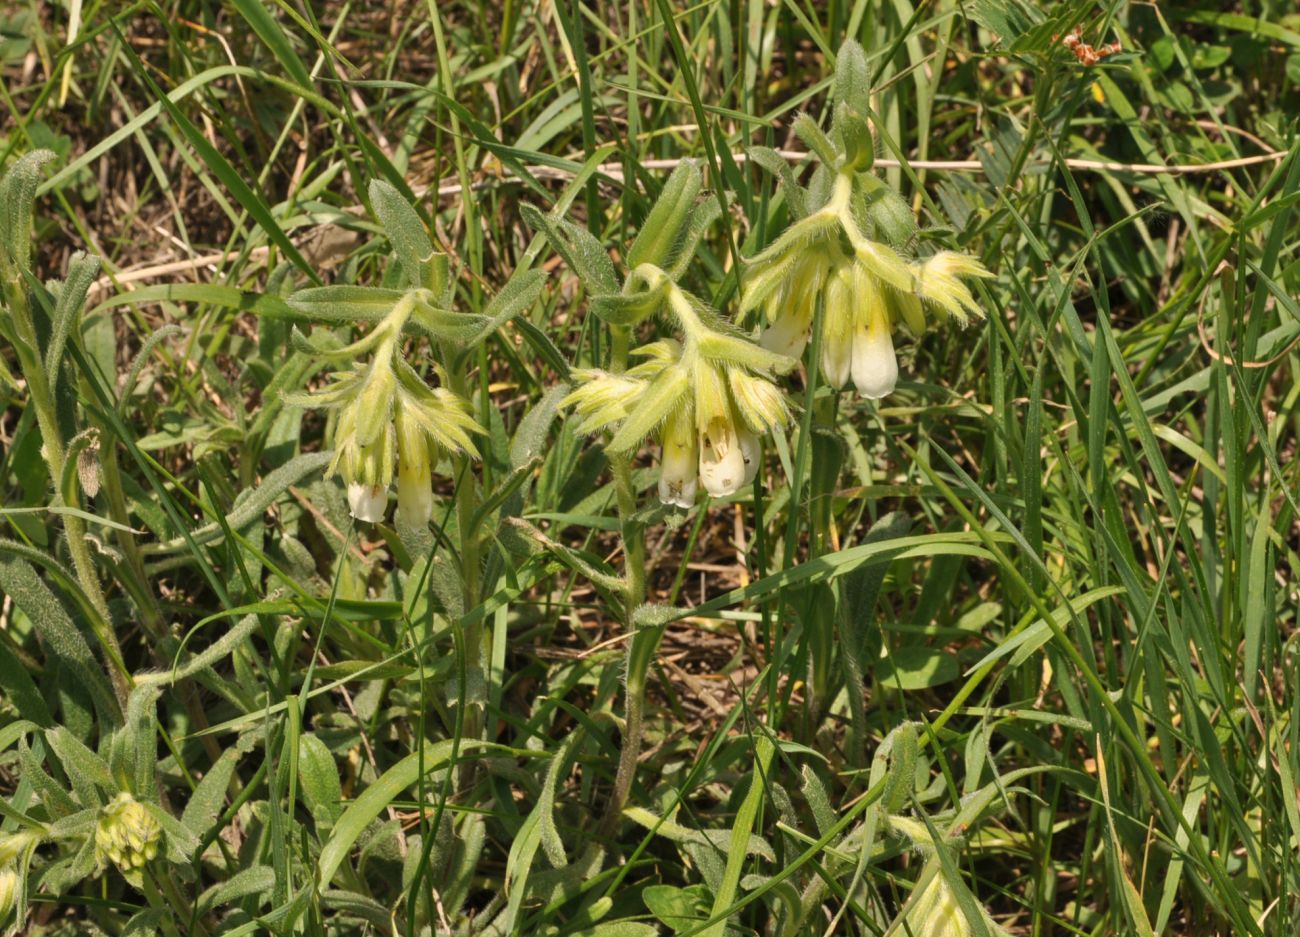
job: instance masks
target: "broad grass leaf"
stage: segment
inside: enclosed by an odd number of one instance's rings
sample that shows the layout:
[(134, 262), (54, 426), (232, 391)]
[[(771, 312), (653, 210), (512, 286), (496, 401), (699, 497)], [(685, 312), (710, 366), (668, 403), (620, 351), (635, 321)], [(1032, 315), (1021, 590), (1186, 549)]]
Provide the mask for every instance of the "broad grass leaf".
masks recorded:
[(666, 884), (657, 884), (645, 887), (641, 893), (642, 901), (654, 916), (675, 933), (681, 933), (707, 920), (709, 907), (709, 891), (704, 885), (698, 884), (682, 887)]
[(877, 674), (882, 685), (907, 691), (918, 690), (940, 685), (959, 678), (961, 674), (959, 661), (955, 654), (941, 649), (916, 646), (905, 646), (893, 650), (888, 657), (882, 659), (877, 666)]
[[(346, 807), (321, 851), (317, 864), (317, 881), (320, 888), (326, 888), (352, 848), (372, 821), (398, 796), (417, 782), (421, 768), (427, 773), (443, 767), (452, 754), (454, 741), (448, 740), (431, 745), (423, 752), (412, 752), (386, 771)], [(462, 752), (468, 747), (462, 743)]]

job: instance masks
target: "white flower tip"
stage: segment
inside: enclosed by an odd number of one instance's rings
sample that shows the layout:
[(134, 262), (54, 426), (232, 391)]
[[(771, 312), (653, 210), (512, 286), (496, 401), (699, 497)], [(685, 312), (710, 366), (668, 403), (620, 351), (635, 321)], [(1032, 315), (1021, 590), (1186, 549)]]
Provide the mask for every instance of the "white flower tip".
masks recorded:
[(371, 523), (377, 523), (383, 519), (387, 505), (387, 488), (355, 482), (348, 485), (348, 498), (351, 515), (356, 519)]
[(800, 322), (793, 321), (792, 317), (785, 316), (780, 318), (773, 324), (762, 330), (759, 337), (759, 345), (766, 350), (795, 359), (801, 358), (809, 339), (808, 329)]
[(422, 483), (416, 480), (404, 481), (399, 476), (397, 514), (406, 526), (417, 528), (427, 525), (432, 516), (433, 508), (433, 497), (431, 483), (427, 480)]
[(853, 339), (851, 371), (854, 383), (860, 394), (867, 399), (881, 399), (894, 391), (898, 376), (897, 360), (889, 330), (877, 328), (859, 331)]
[(724, 497), (735, 493), (744, 484), (747, 468), (742, 448), (738, 443), (729, 446), (724, 454), (716, 458), (708, 446), (702, 447), (699, 468), (700, 479), (706, 491), (713, 497)]
[(697, 480), (693, 477), (686, 479), (672, 479), (661, 475), (659, 482), (659, 497), (662, 504), (688, 509), (694, 505), (697, 491)]
[(848, 342), (832, 340), (823, 345), (821, 357), (821, 368), (823, 376), (829, 385), (835, 388), (843, 388), (849, 381), (852, 371), (852, 346)]

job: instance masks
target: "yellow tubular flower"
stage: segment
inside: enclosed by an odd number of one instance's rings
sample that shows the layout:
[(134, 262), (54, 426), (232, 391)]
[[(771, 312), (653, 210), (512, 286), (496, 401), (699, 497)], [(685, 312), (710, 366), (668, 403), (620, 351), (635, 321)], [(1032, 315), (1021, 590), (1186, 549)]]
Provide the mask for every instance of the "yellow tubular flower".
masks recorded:
[(796, 264), (785, 283), (768, 302), (766, 312), (769, 324), (761, 333), (759, 343), (766, 349), (796, 359), (801, 357), (810, 337), (817, 297), (821, 292), (827, 276), (828, 265), (820, 253), (815, 253)]
[(916, 896), (905, 914), (905, 918), (913, 933), (927, 935), (931, 937), (969, 937), (971, 928), (954, 895), (940, 871), (936, 871), (920, 895)]
[(890, 311), (882, 287), (873, 276), (859, 265), (855, 265), (852, 280), (853, 284), (856, 319), (851, 352), (851, 373), (853, 382), (860, 394), (867, 399), (881, 399), (894, 391), (898, 375), (898, 366), (891, 335)]
[(397, 516), (405, 526), (417, 528), (428, 524), (433, 512), (432, 466), (436, 461), (435, 447), (428, 441), (418, 424), (405, 408), (399, 408), (395, 416), (398, 456)]
[(850, 379), (852, 360), (852, 342), (854, 321), (854, 298), (852, 292), (852, 278), (848, 264), (840, 263), (834, 270), (825, 288), (820, 363), (823, 378), (834, 388), (843, 388)]
[(743, 427), (738, 430), (738, 440), (744, 466), (744, 474), (741, 487), (751, 485), (757, 477), (761, 459), (761, 443), (758, 437)]
[(690, 509), (695, 500), (699, 475), (699, 455), (693, 418), (688, 407), (681, 407), (668, 415), (661, 431), (662, 451), (658, 492), (661, 503)]

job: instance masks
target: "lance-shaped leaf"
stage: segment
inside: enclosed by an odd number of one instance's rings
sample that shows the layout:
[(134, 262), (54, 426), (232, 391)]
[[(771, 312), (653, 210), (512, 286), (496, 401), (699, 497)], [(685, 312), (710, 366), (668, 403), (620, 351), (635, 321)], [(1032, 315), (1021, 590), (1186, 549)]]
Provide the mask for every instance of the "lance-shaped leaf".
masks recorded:
[(908, 202), (895, 190), (878, 177), (868, 173), (859, 173), (853, 179), (854, 197), (853, 202), (855, 218), (869, 225), (877, 239), (882, 239), (897, 249), (902, 249), (912, 240), (918, 229), (915, 217)]
[(496, 332), (502, 325), (527, 311), (540, 295), (547, 275), (541, 270), (517, 271), (484, 309), (482, 315), (477, 317), (481, 322), (467, 342), (471, 346), (476, 345)]
[(374, 212), (393, 246), (395, 256), (411, 287), (429, 289), (440, 302), (445, 302), (445, 293), (451, 284), (447, 257), (435, 249), (417, 212), (394, 187), (385, 181), (376, 179), (369, 185), (369, 195)]
[(792, 217), (796, 220), (806, 217), (807, 211), (806, 191), (798, 183), (788, 161), (774, 149), (762, 146), (754, 146), (747, 151), (749, 159), (766, 171), (777, 176)]
[(656, 314), (665, 306), (673, 282), (665, 278), (652, 288), (629, 294), (616, 294), (592, 298), (591, 310), (602, 319), (612, 325), (633, 326), (648, 317)]
[(797, 360), (761, 347), (748, 339), (712, 331), (708, 331), (696, 339), (696, 348), (701, 355), (712, 360), (729, 365), (737, 365), (761, 372), (786, 372), (795, 366)]
[(722, 208), (717, 199), (710, 198), (696, 203), (689, 211), (687, 222), (670, 265), (665, 268), (670, 278), (676, 281), (685, 275), (686, 271), (694, 257), (699, 244), (705, 234), (722, 213)]
[(846, 105), (840, 105), (836, 112), (835, 125), (844, 149), (846, 165), (857, 171), (868, 171), (874, 163), (874, 142), (870, 128), (866, 120)]
[(627, 255), (628, 266), (633, 270), (646, 263), (660, 268), (668, 266), (691, 208), (703, 184), (701, 172), (697, 164), (688, 158), (680, 163), (663, 186), (659, 197), (643, 224)]
[(521, 214), (530, 227), (543, 234), (568, 267), (576, 273), (593, 296), (598, 296), (617, 293), (618, 283), (614, 268), (604, 247), (589, 231), (560, 218), (553, 218), (531, 205), (521, 205)]
[(475, 340), (485, 329), (489, 329), (489, 319), (484, 315), (461, 313), (431, 305), (418, 300), (413, 307), (410, 324), (433, 339), (450, 341), (459, 344), (468, 344)]
[(290, 338), (291, 346), (297, 351), (327, 360), (356, 360), (369, 353), (382, 335), (382, 330), (373, 330), (357, 341), (344, 345), (332, 334), (324, 330), (316, 329), (309, 336), (295, 326), (291, 329)]
[(791, 128), (795, 133), (817, 156), (820, 161), (827, 167), (836, 167), (838, 156), (832, 143), (810, 115), (801, 112), (794, 120)]
[[(837, 105), (843, 105), (860, 115), (864, 116), (869, 113), (871, 84), (869, 71), (865, 53), (861, 45), (853, 39), (848, 39), (843, 43), (837, 55), (833, 89), (833, 98)], [(837, 107), (837, 124), (840, 117)]]
[(100, 269), (100, 261), (98, 257), (78, 252), (69, 261), (67, 277), (60, 287), (53, 314), (53, 328), (46, 352), (45, 365), (52, 394), (57, 385), (61, 360), (67, 339), (79, 317), (84, 305), (86, 296)]
[(41, 178), (41, 166), (57, 157), (50, 150), (36, 150), (18, 159), (0, 180), (0, 262), (16, 272), (29, 269), (32, 245), (32, 214), (36, 190)]
[(393, 289), (347, 285), (306, 288), (295, 292), (288, 300), (289, 307), (303, 316), (316, 321), (337, 323), (366, 321), (372, 322), (383, 319), (403, 296), (406, 291)]
[(823, 208), (790, 226), (774, 241), (758, 254), (748, 260), (751, 265), (757, 265), (771, 263), (781, 257), (802, 247), (814, 244), (820, 241), (841, 224), (838, 214)]
[(665, 369), (651, 382), (635, 408), (607, 446), (607, 450), (615, 453), (630, 451), (658, 426), (673, 409), (679, 405), (689, 388), (689, 377), (685, 368), (674, 366)]

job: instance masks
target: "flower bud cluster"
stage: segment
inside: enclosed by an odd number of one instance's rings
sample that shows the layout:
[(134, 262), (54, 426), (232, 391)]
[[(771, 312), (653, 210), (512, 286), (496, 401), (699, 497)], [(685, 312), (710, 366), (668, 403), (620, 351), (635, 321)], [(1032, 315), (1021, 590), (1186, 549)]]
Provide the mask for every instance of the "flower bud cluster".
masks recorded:
[(138, 885), (141, 881), (141, 869), (157, 856), (162, 838), (161, 826), (156, 818), (128, 792), (122, 792), (101, 811), (95, 834), (95, 848), (97, 858), (101, 865), (110, 860), (130, 882)]

